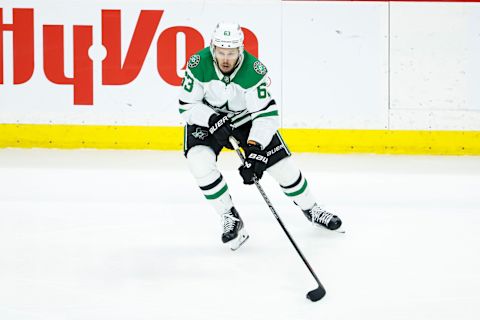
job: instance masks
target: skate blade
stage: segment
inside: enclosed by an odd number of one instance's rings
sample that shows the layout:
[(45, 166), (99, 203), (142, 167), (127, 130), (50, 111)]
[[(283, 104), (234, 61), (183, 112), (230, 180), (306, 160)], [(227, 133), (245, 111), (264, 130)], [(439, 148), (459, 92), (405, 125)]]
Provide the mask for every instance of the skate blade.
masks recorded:
[(342, 225), (340, 228), (333, 230), (329, 229), (322, 225), (314, 223), (312, 223), (312, 225), (319, 229), (326, 230), (332, 232), (343, 234), (347, 233), (346, 232)]
[(249, 236), (247, 232), (246, 232), (244, 228), (242, 228), (237, 236), (238, 237), (229, 242), (231, 251), (234, 251), (241, 247), (249, 238)]

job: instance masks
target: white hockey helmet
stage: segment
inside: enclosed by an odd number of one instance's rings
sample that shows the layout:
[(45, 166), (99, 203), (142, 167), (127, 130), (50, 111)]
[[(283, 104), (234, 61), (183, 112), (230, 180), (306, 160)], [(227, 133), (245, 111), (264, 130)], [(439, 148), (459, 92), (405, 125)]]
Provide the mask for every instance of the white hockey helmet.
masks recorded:
[(244, 44), (243, 46), (244, 35), (240, 26), (238, 23), (226, 22), (221, 22), (217, 24), (213, 33), (210, 45), (210, 50), (213, 56), (215, 47), (228, 48), (239, 48), (239, 52), (242, 57), (243, 53)]

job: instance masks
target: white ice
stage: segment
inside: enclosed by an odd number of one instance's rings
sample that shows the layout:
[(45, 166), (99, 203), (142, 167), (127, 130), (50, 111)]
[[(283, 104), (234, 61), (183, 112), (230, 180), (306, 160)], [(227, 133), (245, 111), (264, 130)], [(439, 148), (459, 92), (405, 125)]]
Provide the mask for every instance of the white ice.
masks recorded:
[(306, 293), (316, 287), (315, 282), (289, 242), (255, 187), (242, 185), (237, 172), (238, 161), (234, 152), (222, 153), (219, 163), (234, 200), (250, 234), (250, 239), (236, 253), (221, 245), (220, 221), (201, 194), (189, 172), (181, 152), (20, 149), (2, 149), (0, 153), (0, 320), (75, 320), (268, 319), (436, 319), (480, 319), (480, 157), (345, 155), (296, 154), (295, 158), (320, 202), (343, 218), (346, 235), (313, 228), (269, 176), (261, 182), (280, 216), (327, 290), (325, 298), (315, 304), (305, 298)]

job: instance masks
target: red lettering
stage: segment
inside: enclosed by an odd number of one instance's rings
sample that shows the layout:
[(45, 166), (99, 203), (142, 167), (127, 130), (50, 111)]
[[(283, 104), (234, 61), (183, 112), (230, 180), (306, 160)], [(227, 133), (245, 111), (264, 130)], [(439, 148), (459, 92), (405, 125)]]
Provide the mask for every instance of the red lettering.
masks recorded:
[(33, 9), (13, 9), (13, 24), (3, 24), (3, 9), (0, 7), (0, 84), (3, 84), (4, 79), (3, 38), (3, 31), (13, 31), (13, 69), (14, 75), (13, 80), (14, 84), (21, 84), (27, 82), (32, 76), (34, 69), (34, 24), (33, 20), (34, 14)]
[(182, 78), (177, 75), (177, 34), (181, 33), (185, 34), (186, 44), (186, 56), (183, 61), (185, 61), (184, 65), (182, 69), (185, 70), (187, 59), (198, 51), (204, 48), (204, 40), (200, 32), (190, 27), (182, 26), (168, 28), (162, 32), (157, 41), (157, 69), (163, 80), (171, 85), (178, 86), (181, 84)]
[[(106, 56), (102, 63), (102, 85), (122, 85), (127, 84), (135, 80), (142, 68), (160, 22), (163, 16), (164, 10), (142, 10), (137, 20), (133, 34), (124, 59), (122, 61), (122, 43), (121, 10), (102, 10), (101, 16), (102, 22), (102, 43), (106, 49)], [(94, 99), (93, 74), (93, 62), (88, 53), (93, 43), (93, 26), (73, 25), (73, 74), (70, 78), (65, 75), (65, 60), (64, 25), (43, 25), (43, 68), (46, 78), (53, 83), (63, 85), (73, 85), (74, 105), (93, 105)], [(13, 32), (13, 84), (21, 84), (30, 80), (34, 71), (34, 9), (24, 9), (14, 8), (12, 12), (13, 23), (3, 23), (3, 9), (0, 7), (0, 84), (4, 83), (4, 32)], [(179, 86), (182, 80), (177, 73), (179, 62), (185, 70), (187, 58), (204, 47), (205, 43), (201, 33), (192, 27), (184, 26), (174, 26), (163, 31), (157, 39), (157, 70), (161, 78), (167, 83), (174, 86)], [(258, 40), (254, 33), (246, 28), (242, 28), (245, 36), (244, 43), (247, 51), (258, 58)], [(180, 33), (185, 35), (185, 58), (177, 62), (178, 43), (177, 37)]]
[(73, 77), (69, 78), (65, 76), (64, 64), (64, 27), (60, 25), (45, 25), (43, 29), (44, 49), (43, 47), (44, 61), (44, 69), (47, 79), (56, 84), (66, 84), (73, 85), (74, 91), (74, 105), (93, 105), (93, 63), (88, 54), (88, 50), (92, 44), (92, 26), (73, 26)]
[(142, 10), (138, 19), (132, 39), (130, 43), (124, 63), (122, 65), (121, 56), (121, 14), (120, 10), (102, 10), (102, 42), (107, 50), (107, 55), (102, 64), (102, 83), (109, 85), (118, 85), (130, 83), (137, 77), (142, 67), (148, 51), (150, 47), (155, 33), (163, 14), (163, 10)]
[(244, 47), (246, 51), (258, 58), (258, 40), (254, 33), (248, 29), (242, 27), (242, 30), (244, 34)]

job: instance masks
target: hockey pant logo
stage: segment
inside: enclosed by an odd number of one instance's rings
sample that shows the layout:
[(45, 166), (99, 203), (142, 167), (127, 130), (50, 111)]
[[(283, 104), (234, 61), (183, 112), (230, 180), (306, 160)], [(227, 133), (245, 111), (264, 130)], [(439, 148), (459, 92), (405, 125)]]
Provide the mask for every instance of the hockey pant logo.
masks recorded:
[(192, 136), (198, 139), (203, 140), (208, 136), (208, 132), (207, 131), (200, 128), (197, 128), (195, 132), (192, 132)]
[(283, 149), (284, 147), (283, 145), (279, 145), (277, 146), (273, 149), (268, 151), (267, 153), (267, 157), (269, 157), (279, 151)]

